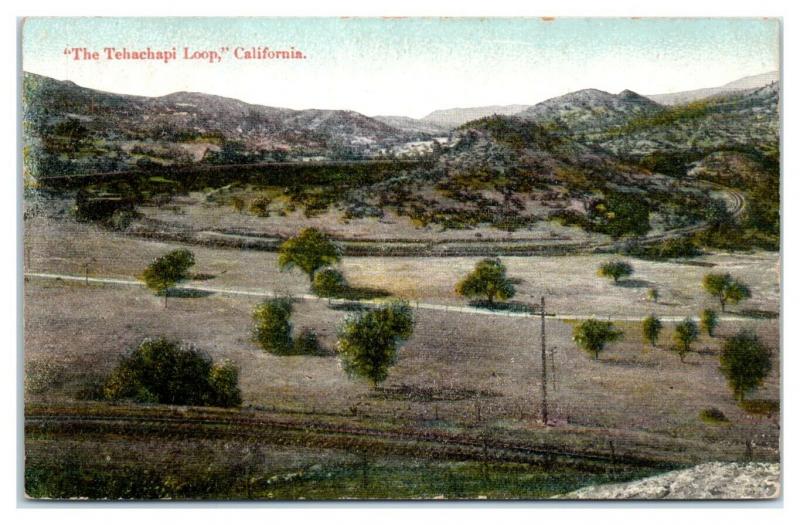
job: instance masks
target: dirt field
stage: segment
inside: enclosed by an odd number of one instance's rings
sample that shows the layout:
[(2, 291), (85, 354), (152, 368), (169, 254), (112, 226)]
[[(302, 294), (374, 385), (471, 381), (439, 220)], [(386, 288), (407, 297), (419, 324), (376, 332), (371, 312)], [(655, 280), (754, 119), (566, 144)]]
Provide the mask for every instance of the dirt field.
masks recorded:
[[(780, 291), (780, 258), (776, 252), (756, 252), (749, 254), (713, 254), (682, 262), (660, 262), (629, 259), (636, 271), (632, 277), (616, 285), (596, 275), (597, 269), (610, 255), (502, 257), (510, 276), (521, 279), (516, 299), (522, 301), (538, 300), (541, 295), (546, 295), (549, 309), (555, 313), (605, 316), (658, 315), (697, 315), (702, 308), (718, 308), (718, 304), (704, 292), (701, 286), (702, 277), (708, 272), (728, 272), (742, 279), (751, 288), (753, 298), (729, 309), (744, 313), (743, 318), (758, 316), (775, 317), (779, 311)], [(91, 276), (135, 278), (152, 259), (173, 249), (176, 245), (132, 238), (66, 219), (58, 221), (39, 217), (26, 223), (26, 271), (83, 275), (87, 264)], [(343, 260), (341, 267), (351, 284), (379, 288), (408, 299), (448, 304), (466, 304), (453, 291), (454, 285), (481, 258), (473, 257), (417, 258), (397, 257), (350, 257)], [(308, 279), (299, 272), (279, 272), (275, 253), (189, 246), (196, 256), (195, 272), (214, 276), (206, 284), (221, 288), (232, 287), (295, 294), (308, 292)], [(647, 289), (655, 287), (659, 290), (660, 298), (656, 305), (646, 299)]]
[[(143, 289), (34, 281), (26, 284), (26, 363), (31, 371), (46, 362), (56, 367), (55, 378), (27, 401), (74, 401), (86, 384), (98, 381), (115, 365), (118, 357), (148, 336), (169, 336), (196, 344), (216, 359), (232, 359), (239, 367), (244, 404), (271, 410), (275, 408), (370, 416), (415, 427), (480, 428), (515, 434), (542, 431), (537, 421), (539, 388), (538, 323), (530, 319), (497, 317), (418, 310), (414, 336), (408, 341), (383, 388), (374, 391), (366, 384), (346, 377), (335, 357), (277, 356), (264, 353), (250, 341), (250, 312), (257, 299), (214, 295), (192, 298), (172, 298), (166, 310), (161, 300)], [(580, 439), (579, 435), (620, 431), (621, 450), (626, 439), (644, 440), (657, 449), (661, 439), (669, 449), (682, 442), (685, 457), (703, 456), (734, 460), (742, 454), (744, 440), (756, 436), (758, 453), (772, 457), (777, 454), (778, 430), (775, 421), (749, 416), (737, 407), (718, 369), (719, 338), (702, 338), (684, 364), (668, 349), (672, 329), (667, 328), (657, 349), (649, 349), (641, 339), (638, 323), (619, 323), (626, 331), (624, 340), (611, 346), (596, 362), (571, 342), (571, 325), (565, 321), (547, 321), (548, 344), (553, 349), (550, 394), (551, 410), (559, 426), (575, 433), (570, 439)], [(296, 329), (314, 327), (326, 349), (334, 346), (336, 326), (347, 314), (328, 308), (324, 301), (297, 302), (292, 320)], [(753, 327), (776, 350), (778, 321), (722, 323), (719, 334), (730, 334), (743, 324)], [(699, 410), (712, 407), (720, 408), (732, 422), (724, 425), (709, 425), (699, 419)], [(757, 398), (777, 399), (779, 395), (778, 363)]]

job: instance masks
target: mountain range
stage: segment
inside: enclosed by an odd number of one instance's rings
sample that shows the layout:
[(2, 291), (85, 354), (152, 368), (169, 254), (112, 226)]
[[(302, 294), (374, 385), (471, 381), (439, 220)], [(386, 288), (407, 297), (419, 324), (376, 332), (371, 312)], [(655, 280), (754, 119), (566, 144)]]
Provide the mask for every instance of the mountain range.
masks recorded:
[[(707, 150), (734, 147), (777, 148), (779, 130), (778, 107), (779, 86), (776, 72), (744, 78), (720, 87), (675, 94), (646, 97), (629, 90), (614, 94), (595, 89), (576, 91), (529, 106), (496, 106), (439, 110), (419, 120), (401, 116), (367, 116), (353, 111), (308, 109), (299, 110), (250, 104), (234, 99), (199, 93), (179, 92), (160, 97), (122, 95), (85, 88), (72, 83), (25, 72), (23, 84), (24, 131), (26, 140), (42, 168), (66, 171), (112, 171), (150, 163), (164, 164), (203, 161), (230, 163), (270, 160), (293, 160), (367, 158), (398, 151), (408, 144), (432, 144), (433, 137), (449, 137), (451, 145), (468, 137), (462, 132), (488, 116), (509, 120), (510, 129), (519, 130), (528, 122), (554, 136), (568, 137), (594, 151), (600, 150), (621, 158), (641, 157), (657, 151)], [(416, 154), (426, 151), (410, 148)]]

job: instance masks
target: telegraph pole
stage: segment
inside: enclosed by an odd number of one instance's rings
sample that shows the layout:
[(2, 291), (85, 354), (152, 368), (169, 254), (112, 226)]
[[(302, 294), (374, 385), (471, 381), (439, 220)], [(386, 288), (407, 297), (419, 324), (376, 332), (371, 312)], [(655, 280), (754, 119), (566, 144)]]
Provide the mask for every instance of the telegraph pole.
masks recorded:
[(545, 299), (543, 295), (541, 298), (540, 310), (541, 326), (541, 362), (542, 366), (541, 381), (542, 392), (541, 405), (541, 419), (546, 426), (548, 422), (547, 391), (547, 368), (546, 347), (545, 324)]

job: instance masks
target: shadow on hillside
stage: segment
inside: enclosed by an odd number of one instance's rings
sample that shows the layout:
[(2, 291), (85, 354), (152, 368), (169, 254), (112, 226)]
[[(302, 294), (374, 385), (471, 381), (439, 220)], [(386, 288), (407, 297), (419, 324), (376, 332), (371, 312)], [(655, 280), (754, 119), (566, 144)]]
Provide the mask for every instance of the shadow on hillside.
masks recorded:
[(344, 303), (329, 303), (329, 308), (335, 310), (339, 311), (354, 312), (360, 312), (370, 310), (371, 306), (356, 302), (346, 302)]
[(168, 298), (204, 298), (213, 295), (214, 292), (192, 289), (187, 289), (180, 288), (168, 290), (167, 294)]
[(617, 282), (616, 285), (617, 286), (625, 288), (650, 288), (654, 287), (654, 284), (648, 281), (640, 279), (625, 279)]
[(517, 301), (494, 302), (490, 302), (486, 300), (473, 300), (468, 303), (470, 307), (485, 309), (496, 311), (520, 313), (534, 313), (534, 307), (530, 304)]
[(731, 314), (749, 318), (760, 319), (776, 319), (779, 317), (779, 313), (774, 311), (755, 309), (747, 309), (737, 312), (731, 312)]
[(335, 295), (338, 299), (357, 300), (367, 300), (387, 297), (391, 296), (391, 293), (383, 289), (366, 287), (359, 287), (349, 286)]

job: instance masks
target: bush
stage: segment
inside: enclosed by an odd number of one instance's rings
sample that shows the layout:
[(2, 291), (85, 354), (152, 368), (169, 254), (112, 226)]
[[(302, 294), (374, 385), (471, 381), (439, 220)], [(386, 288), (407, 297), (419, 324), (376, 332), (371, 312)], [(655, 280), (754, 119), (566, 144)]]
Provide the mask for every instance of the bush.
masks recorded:
[(456, 284), (455, 290), (457, 294), (466, 297), (479, 297), (484, 296), (491, 305), (496, 299), (506, 300), (513, 297), (516, 292), (512, 281), (506, 277), (506, 268), (499, 259), (488, 258), (477, 263), (473, 271)]
[(241, 405), (241, 397), (238, 385), (238, 370), (231, 364), (214, 365), (210, 357), (195, 348), (162, 338), (144, 340), (135, 351), (123, 359), (108, 378), (103, 388), (104, 397), (113, 400), (128, 399), (138, 402), (186, 405), (231, 407)]
[(267, 352), (280, 355), (286, 355), (292, 353), (292, 326), (289, 320), (292, 312), (292, 301), (288, 298), (273, 298), (265, 300), (257, 305), (252, 314), (254, 325), (253, 338)]
[(341, 272), (333, 268), (325, 268), (315, 273), (312, 286), (312, 291), (320, 297), (336, 297), (348, 288), (346, 280)]

